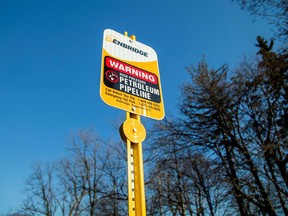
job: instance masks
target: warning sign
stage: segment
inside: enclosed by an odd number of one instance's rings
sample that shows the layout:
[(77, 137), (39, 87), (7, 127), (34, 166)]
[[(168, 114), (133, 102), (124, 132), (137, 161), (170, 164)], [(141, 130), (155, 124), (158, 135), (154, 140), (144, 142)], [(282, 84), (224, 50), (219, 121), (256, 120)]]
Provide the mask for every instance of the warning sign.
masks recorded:
[(161, 101), (158, 80), (157, 76), (149, 72), (140, 69), (133, 66), (112, 58), (107, 56), (105, 58), (105, 66), (104, 73), (105, 71), (104, 81), (105, 85), (109, 87), (120, 91), (132, 95), (155, 102), (159, 103)]
[(100, 95), (104, 102), (111, 106), (130, 112), (156, 119), (162, 119), (164, 116), (164, 107), (162, 97), (162, 93), (158, 68), (157, 56), (154, 50), (146, 45), (142, 44), (112, 30), (108, 29), (104, 31), (102, 58), (102, 62), (100, 86)]

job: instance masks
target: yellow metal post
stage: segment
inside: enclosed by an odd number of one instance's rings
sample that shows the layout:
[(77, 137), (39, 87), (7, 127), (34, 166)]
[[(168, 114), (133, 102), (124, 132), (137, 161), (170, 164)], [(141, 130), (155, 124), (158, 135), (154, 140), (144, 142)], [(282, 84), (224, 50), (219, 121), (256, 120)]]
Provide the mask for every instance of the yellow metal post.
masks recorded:
[[(120, 134), (122, 138), (127, 144), (127, 163), (128, 185), (128, 200), (129, 216), (146, 216), (146, 202), (145, 198), (144, 175), (144, 171), (142, 149), (142, 143), (146, 136), (146, 131), (144, 127), (141, 122), (139, 115), (128, 112), (126, 112), (126, 118), (125, 122), (121, 125), (120, 130)], [(136, 37), (134, 35), (130, 37), (132, 40), (136, 40)], [(125, 36), (129, 36), (127, 32), (125, 32)]]

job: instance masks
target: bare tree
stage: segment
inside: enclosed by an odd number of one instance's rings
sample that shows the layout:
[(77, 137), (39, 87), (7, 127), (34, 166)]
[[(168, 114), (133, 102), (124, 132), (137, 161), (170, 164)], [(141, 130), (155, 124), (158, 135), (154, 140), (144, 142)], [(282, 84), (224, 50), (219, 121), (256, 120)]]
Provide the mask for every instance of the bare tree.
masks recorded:
[[(272, 51), (273, 43), (269, 43), (262, 38), (258, 36), (259, 60), (255, 62), (244, 61), (235, 75), (228, 79), (228, 67), (224, 66), (217, 70), (210, 70), (204, 60), (197, 67), (188, 67), (192, 82), (183, 85), (183, 100), (180, 107), (183, 117), (162, 121), (157, 129), (158, 148), (165, 146), (157, 156), (166, 155), (166, 160), (160, 160), (160, 164), (171, 164), (173, 155), (178, 151), (177, 164), (185, 163), (193, 169), (189, 177), (195, 176), (194, 182), (186, 177), (185, 184), (189, 181), (193, 182), (190, 187), (197, 188), (198, 200), (194, 201), (197, 206), (197, 215), (204, 215), (202, 209), (208, 210), (209, 214), (214, 215), (215, 213), (212, 206), (217, 206), (217, 201), (213, 203), (207, 189), (213, 181), (207, 182), (203, 181), (205, 174), (202, 170), (204, 165), (210, 164), (217, 165), (214, 169), (221, 173), (221, 176), (213, 176), (222, 183), (221, 194), (212, 193), (229, 203), (229, 207), (242, 215), (288, 215), (287, 177), (288, 149), (287, 141), (288, 85), (288, 54), (277, 54)], [(188, 160), (189, 151), (194, 152), (194, 157), (198, 154), (198, 159), (205, 158), (200, 167), (197, 162)], [(175, 175), (184, 173), (174, 161)], [(181, 196), (176, 199), (181, 203)], [(223, 210), (217, 209), (221, 215)], [(207, 205), (204, 207), (204, 198)], [(169, 179), (169, 185), (173, 182)], [(166, 172), (170, 171), (166, 167)]]
[[(123, 215), (127, 215), (127, 203), (128, 199), (127, 194), (127, 170), (126, 166), (127, 166), (125, 159), (126, 155), (126, 151), (125, 147), (122, 142), (115, 146), (115, 143), (111, 143), (111, 145), (108, 145), (108, 149), (106, 157), (101, 159), (107, 161), (106, 168), (104, 171), (105, 175), (106, 193), (107, 199), (103, 200), (102, 205), (105, 210), (106, 214), (116, 216)], [(115, 149), (116, 151), (119, 154), (115, 154)], [(107, 208), (108, 206), (109, 204), (109, 208)]]
[(26, 180), (27, 196), (23, 205), (24, 212), (28, 214), (46, 215), (50, 216), (57, 215), (90, 215), (92, 216), (107, 213), (107, 215), (112, 215), (111, 212), (116, 216), (118, 212), (122, 213), (126, 210), (123, 206), (123, 201), (126, 204), (127, 195), (122, 191), (126, 191), (126, 185), (124, 184), (123, 173), (127, 173), (124, 165), (125, 161), (118, 152), (107, 149), (105, 143), (91, 130), (81, 130), (76, 135), (72, 135), (69, 140), (71, 146), (68, 148), (69, 156), (54, 163), (54, 165), (45, 167), (40, 165), (34, 165), (31, 176)]
[(54, 195), (55, 190), (53, 182), (53, 168), (48, 165), (45, 167), (39, 163), (35, 163), (32, 168), (33, 172), (31, 176), (26, 180), (26, 188), (25, 190), (27, 194), (27, 198), (25, 200), (23, 204), (23, 208), (24, 212), (29, 212), (35, 214), (40, 214), (44, 215), (51, 216), (55, 215), (57, 207), (55, 200), (55, 193)]
[(154, 149), (155, 158), (153, 159), (154, 165), (150, 168), (148, 185), (148, 204), (149, 215), (164, 215), (168, 214), (177, 215), (226, 215), (227, 211), (224, 210), (228, 207), (223, 202), (226, 194), (223, 179), (219, 170), (220, 168), (217, 163), (206, 157), (204, 153), (195, 148), (191, 148), (191, 143), (184, 143), (179, 134), (171, 136), (172, 128), (170, 127), (172, 123), (165, 120), (155, 130), (156, 135), (153, 136), (153, 139), (158, 141), (151, 145), (151, 149)]
[(232, 0), (238, 2), (240, 6), (244, 9), (248, 10), (251, 14), (255, 16), (259, 16), (267, 19), (270, 23), (276, 27), (277, 35), (281, 41), (282, 40), (287, 46), (288, 34), (288, 4), (287, 0)]

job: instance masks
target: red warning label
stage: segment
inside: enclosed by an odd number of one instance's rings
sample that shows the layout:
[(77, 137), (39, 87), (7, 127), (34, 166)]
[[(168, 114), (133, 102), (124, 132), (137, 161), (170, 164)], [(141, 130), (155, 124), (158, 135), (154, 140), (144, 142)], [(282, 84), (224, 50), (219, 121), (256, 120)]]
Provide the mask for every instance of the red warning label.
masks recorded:
[(153, 84), (158, 84), (158, 81), (157, 76), (151, 73), (140, 69), (132, 66), (125, 63), (109, 57), (106, 57), (105, 61), (106, 66), (107, 66), (112, 69), (114, 69), (118, 71), (134, 77), (144, 81), (149, 82)]
[(105, 62), (104, 67), (104, 73), (103, 80), (106, 86), (122, 92), (148, 100), (156, 103), (160, 103), (161, 99), (158, 79), (156, 75), (152, 73), (138, 68), (134, 66), (108, 56), (106, 56), (104, 62)]

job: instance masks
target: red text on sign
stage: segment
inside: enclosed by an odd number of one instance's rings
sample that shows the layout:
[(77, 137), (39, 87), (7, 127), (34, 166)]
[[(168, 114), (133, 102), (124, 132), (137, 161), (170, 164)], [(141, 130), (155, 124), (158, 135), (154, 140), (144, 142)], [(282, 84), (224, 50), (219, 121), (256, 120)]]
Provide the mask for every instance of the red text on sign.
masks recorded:
[(158, 82), (157, 76), (149, 72), (140, 69), (125, 63), (109, 57), (106, 57), (106, 63), (105, 61), (106, 66), (132, 76), (145, 81), (149, 82), (153, 84), (157, 84)]

